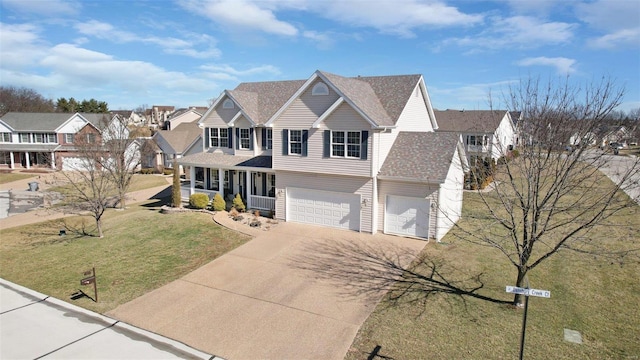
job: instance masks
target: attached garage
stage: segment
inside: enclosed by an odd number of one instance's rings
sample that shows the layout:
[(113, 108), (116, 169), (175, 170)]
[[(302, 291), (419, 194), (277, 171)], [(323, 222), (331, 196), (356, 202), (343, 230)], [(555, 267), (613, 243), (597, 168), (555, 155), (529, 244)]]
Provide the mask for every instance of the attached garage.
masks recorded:
[(360, 231), (360, 195), (349, 193), (322, 191), (310, 189), (294, 188), (286, 188), (287, 197), (286, 214), (286, 221), (290, 221)]
[(407, 236), (425, 238), (429, 238), (430, 203), (429, 199), (387, 195), (385, 205), (384, 228), (385, 233)]
[(83, 161), (84, 160), (78, 157), (65, 157), (63, 158), (62, 159), (62, 170), (69, 171), (79, 170), (84, 168)]

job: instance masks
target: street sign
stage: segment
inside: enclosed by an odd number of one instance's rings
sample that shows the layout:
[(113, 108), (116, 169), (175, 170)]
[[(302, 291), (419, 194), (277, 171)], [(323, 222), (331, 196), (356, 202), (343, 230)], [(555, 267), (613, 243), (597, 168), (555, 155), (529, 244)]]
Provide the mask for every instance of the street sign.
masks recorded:
[(539, 297), (550, 298), (550, 291), (546, 290), (532, 289), (518, 287), (510, 286), (506, 286), (506, 292), (508, 293), (521, 294), (527, 296), (534, 296)]

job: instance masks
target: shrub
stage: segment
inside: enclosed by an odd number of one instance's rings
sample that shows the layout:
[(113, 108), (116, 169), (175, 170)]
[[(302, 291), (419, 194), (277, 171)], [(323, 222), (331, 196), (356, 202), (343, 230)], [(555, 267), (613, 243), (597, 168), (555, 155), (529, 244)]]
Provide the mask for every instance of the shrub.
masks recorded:
[(163, 174), (166, 175), (172, 175), (174, 173), (173, 169), (170, 169), (167, 168), (163, 169)]
[(238, 193), (233, 200), (233, 206), (236, 210), (240, 212), (244, 212), (246, 209), (246, 207), (239, 193)]
[(514, 158), (520, 157), (519, 156), (519, 151), (516, 149), (515, 148), (512, 152), (513, 159)]
[(140, 171), (140, 173), (146, 175), (153, 174), (157, 173), (157, 172), (155, 168), (142, 168)]
[(224, 211), (226, 207), (226, 203), (220, 193), (216, 193), (213, 200), (212, 205), (214, 211)]
[(209, 203), (209, 200), (208, 195), (201, 193), (195, 193), (197, 194), (192, 194), (189, 198), (189, 203), (190, 207), (198, 209), (205, 209)]

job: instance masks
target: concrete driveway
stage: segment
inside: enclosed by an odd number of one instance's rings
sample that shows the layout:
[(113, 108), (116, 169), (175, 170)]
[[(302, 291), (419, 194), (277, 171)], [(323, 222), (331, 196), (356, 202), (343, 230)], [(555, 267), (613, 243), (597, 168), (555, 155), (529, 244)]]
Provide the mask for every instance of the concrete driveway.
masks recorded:
[[(369, 261), (366, 256), (350, 256), (350, 252), (360, 252), (380, 257), (387, 254), (405, 266), (426, 245), (425, 241), (382, 235), (373, 235), (291, 223), (281, 223), (261, 233), (251, 241), (180, 279), (117, 308), (108, 315), (148, 330), (177, 340), (201, 350), (229, 359), (343, 359), (359, 328), (375, 307), (384, 293), (380, 290), (364, 291), (353, 283), (350, 271), (358, 272), (380, 266)], [(341, 275), (331, 276), (338, 268)]]

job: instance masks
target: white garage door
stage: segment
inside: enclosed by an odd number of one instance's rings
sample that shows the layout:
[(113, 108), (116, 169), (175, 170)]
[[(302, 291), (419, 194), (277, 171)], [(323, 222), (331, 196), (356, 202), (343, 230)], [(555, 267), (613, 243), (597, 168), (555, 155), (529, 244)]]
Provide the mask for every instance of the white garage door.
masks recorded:
[(415, 198), (389, 195), (386, 197), (385, 214), (385, 233), (425, 238), (429, 237), (429, 218), (430, 204), (429, 200), (421, 198)]
[(76, 157), (66, 157), (62, 158), (62, 169), (68, 171), (84, 171), (88, 169), (88, 164), (87, 160), (82, 158)]
[(360, 231), (360, 195), (356, 195), (349, 193), (332, 192), (307, 189), (293, 188), (287, 188), (287, 213), (286, 220), (291, 221), (332, 227)]

